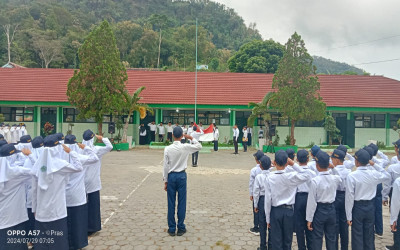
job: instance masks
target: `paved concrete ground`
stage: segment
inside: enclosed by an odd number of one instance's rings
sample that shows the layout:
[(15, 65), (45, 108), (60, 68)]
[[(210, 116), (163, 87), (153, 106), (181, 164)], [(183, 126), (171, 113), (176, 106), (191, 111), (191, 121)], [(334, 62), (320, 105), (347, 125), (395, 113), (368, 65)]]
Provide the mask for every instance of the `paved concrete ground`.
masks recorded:
[[(188, 232), (182, 237), (170, 237), (167, 233), (167, 202), (166, 193), (163, 189), (162, 173), (163, 150), (136, 149), (132, 151), (110, 153), (103, 158), (102, 176), (103, 186), (101, 193), (101, 206), (103, 230), (90, 238), (89, 245), (85, 250), (94, 249), (236, 249), (257, 249), (259, 238), (247, 232), (252, 225), (251, 204), (248, 193), (249, 170), (256, 164), (252, 155), (253, 151), (232, 155), (230, 151), (203, 153), (199, 154), (199, 168), (188, 167), (188, 198), (186, 224)], [(388, 208), (384, 207), (384, 239), (376, 238), (376, 249), (384, 249), (385, 245), (392, 244), (392, 236), (389, 229), (389, 219)], [(295, 237), (292, 249), (297, 249)]]

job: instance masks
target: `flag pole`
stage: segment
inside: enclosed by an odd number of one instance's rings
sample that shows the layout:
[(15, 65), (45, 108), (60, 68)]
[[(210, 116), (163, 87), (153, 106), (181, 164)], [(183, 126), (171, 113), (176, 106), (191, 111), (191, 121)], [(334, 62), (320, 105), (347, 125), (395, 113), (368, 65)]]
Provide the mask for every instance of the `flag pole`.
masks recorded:
[(198, 52), (198, 21), (196, 17), (196, 57), (195, 74), (195, 121), (197, 124), (197, 68)]

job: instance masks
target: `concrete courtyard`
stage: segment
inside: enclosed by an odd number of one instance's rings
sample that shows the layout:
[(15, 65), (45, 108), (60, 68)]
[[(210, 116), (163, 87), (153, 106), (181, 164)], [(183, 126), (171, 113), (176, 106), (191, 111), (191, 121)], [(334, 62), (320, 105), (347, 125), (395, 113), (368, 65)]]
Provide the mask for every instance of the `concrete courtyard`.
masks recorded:
[[(188, 178), (188, 196), (186, 220), (187, 232), (183, 237), (172, 237), (167, 234), (167, 202), (166, 193), (163, 189), (162, 170), (163, 150), (153, 150), (140, 148), (130, 151), (109, 153), (103, 158), (102, 173), (101, 207), (103, 230), (89, 238), (89, 246), (84, 250), (95, 249), (238, 249), (257, 249), (260, 238), (247, 232), (252, 225), (251, 203), (249, 199), (248, 190), (249, 171), (256, 164), (252, 155), (255, 151), (250, 150), (246, 153), (241, 152), (237, 155), (232, 155), (230, 151), (223, 150), (218, 152), (201, 152), (199, 156), (199, 168), (193, 168), (189, 165), (187, 170)], [(388, 207), (384, 207), (384, 237), (375, 239), (377, 249), (384, 249), (385, 245), (392, 244), (392, 235), (390, 231)], [(297, 249), (296, 240), (294, 236), (293, 241), (293, 249)]]

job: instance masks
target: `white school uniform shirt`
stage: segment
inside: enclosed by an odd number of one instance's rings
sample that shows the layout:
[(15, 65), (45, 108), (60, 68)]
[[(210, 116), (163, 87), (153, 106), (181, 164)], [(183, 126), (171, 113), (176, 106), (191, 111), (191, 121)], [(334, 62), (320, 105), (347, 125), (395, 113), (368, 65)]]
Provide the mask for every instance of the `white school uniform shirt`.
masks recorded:
[(357, 170), (351, 173), (347, 177), (346, 183), (345, 204), (345, 208), (346, 212), (347, 220), (352, 221), (352, 210), (354, 205), (354, 201), (368, 200), (372, 200), (376, 195), (376, 186), (380, 183), (387, 181), (390, 177), (389, 173), (388, 173), (381, 167), (377, 164), (373, 165), (374, 170), (369, 170), (367, 166), (362, 166), (357, 168)]
[(270, 171), (268, 170), (262, 170), (260, 174), (257, 175), (254, 182), (253, 193), (253, 197), (254, 207), (258, 209), (258, 205), (259, 199), (261, 196), (265, 196), (265, 183), (268, 181), (267, 178), (270, 173)]
[(35, 219), (40, 222), (49, 222), (58, 220), (67, 217), (66, 192), (66, 187), (71, 173), (82, 171), (83, 169), (78, 157), (78, 153), (71, 151), (70, 154), (72, 163), (69, 163), (61, 159), (59, 153), (57, 158), (47, 158), (47, 171), (49, 171), (49, 161), (56, 161), (57, 167), (58, 169), (54, 172), (48, 173), (50, 172), (45, 173), (46, 169), (43, 170), (43, 160), (49, 153), (52, 148), (45, 148), (43, 153), (36, 162), (31, 172), (34, 176), (32, 182), (32, 212), (36, 214)]
[(0, 157), (0, 229), (12, 227), (28, 220), (28, 216), (26, 208), (26, 198), (25, 187), (23, 184), (25, 181), (31, 179), (30, 169), (14, 166), (9, 164), (7, 157)]
[(188, 156), (191, 154), (201, 150), (202, 146), (194, 137), (190, 144), (183, 144), (179, 141), (175, 141), (164, 149), (163, 175), (164, 182), (168, 182), (168, 174), (172, 172), (179, 172), (184, 171), (187, 167)]
[(189, 126), (187, 130), (187, 134), (190, 135), (191, 135), (193, 131), (193, 127), (191, 126)]
[(158, 134), (160, 135), (164, 135), (165, 133), (165, 127), (160, 125), (157, 125), (158, 130)]
[(284, 170), (278, 170), (270, 174), (267, 178), (265, 189), (265, 207), (266, 219), (267, 223), (270, 223), (270, 218), (271, 206), (276, 207), (282, 205), (293, 205), (295, 202), (295, 197), (297, 189), (299, 185), (308, 181), (313, 177), (310, 174), (302, 169), (298, 168), (295, 163), (293, 167), (297, 172), (287, 172)]
[(204, 131), (202, 130), (199, 131), (201, 132), (194, 131), (189, 135), (191, 136), (198, 141), (199, 141), (200, 137), (200, 136), (204, 134)]
[(218, 128), (217, 128), (213, 130), (213, 137), (215, 141), (218, 141), (219, 137), (219, 132)]
[(168, 124), (167, 129), (168, 134), (169, 133), (173, 133), (174, 126), (173, 125), (169, 126)]
[(332, 169), (331, 172), (331, 173), (340, 177), (342, 181), (341, 182), (338, 186), (337, 190), (340, 191), (346, 191), (346, 183), (347, 177), (351, 172), (351, 170), (344, 165), (338, 165)]
[(233, 137), (237, 142), (237, 140), (239, 136), (239, 129), (237, 128), (235, 129), (233, 129)]
[(157, 128), (157, 125), (155, 124), (149, 123), (148, 125), (150, 129), (150, 131), (154, 131), (155, 132)]
[[(313, 178), (317, 176), (317, 175), (314, 171), (309, 168), (308, 165), (303, 166), (299, 166), (296, 162), (294, 165), (296, 165), (296, 168), (293, 167), (295, 166), (290, 166), (288, 165), (285, 169), (286, 172), (293, 172), (297, 171), (295, 169), (301, 169), (307, 172), (308, 172), (312, 179)], [(300, 184), (297, 188), (297, 192), (302, 192), (307, 193), (309, 192), (309, 188), (311, 184), (311, 178), (310, 180), (304, 183)]]
[(390, 179), (384, 183), (384, 186), (382, 192), (382, 199), (383, 201), (387, 201), (389, 196), (390, 191), (396, 179), (400, 177), (400, 162), (396, 163), (398, 164), (393, 164), (388, 167), (387, 170), (390, 176)]
[(21, 138), (20, 134), (21, 135), (20, 131), (22, 129), (20, 127), (16, 127), (15, 132), (16, 130), (16, 139), (18, 143), (20, 140), (20, 136)]
[(390, 161), (390, 165), (396, 164), (400, 162), (398, 158), (398, 156), (393, 156)]
[(246, 130), (242, 130), (243, 134), (243, 138), (248, 138), (248, 131)]
[(253, 192), (254, 184), (256, 176), (262, 172), (262, 169), (261, 169), (259, 164), (256, 165), (256, 166), (251, 169), (250, 173), (249, 186), (249, 190), (250, 196), (253, 196)]
[(25, 127), (20, 127), (19, 132), (18, 130), (19, 135), (18, 133), (19, 138), (20, 138), (25, 135), (27, 135), (27, 132)]
[(339, 185), (343, 181), (340, 177), (336, 175), (332, 175), (327, 171), (325, 172), (320, 172), (320, 174), (312, 179), (310, 187), (307, 201), (306, 212), (306, 219), (308, 222), (312, 222), (317, 207), (317, 203), (334, 203), (336, 196), (336, 191)]
[(314, 158), (310, 161), (309, 161), (307, 165), (309, 169), (313, 171), (318, 175), (319, 173), (316, 167), (316, 162)]
[(187, 134), (188, 130), (187, 128), (182, 126), (183, 134)]
[(390, 225), (393, 225), (394, 222), (397, 222), (400, 211), (400, 178), (397, 178), (393, 184), (393, 189), (391, 202), (390, 215)]
[(348, 160), (345, 160), (343, 163), (343, 164), (346, 168), (351, 170), (352, 169), (355, 167), (355, 158), (351, 155), (348, 153), (346, 153), (346, 158), (347, 156)]
[(11, 142), (12, 143), (17, 143), (17, 141), (12, 138), (12, 135), (10, 131), (10, 128), (6, 126), (3, 130), (4, 132), (4, 136), (5, 140), (9, 143)]
[(100, 175), (101, 171), (101, 163), (102, 157), (113, 149), (113, 145), (111, 143), (108, 138), (103, 138), (102, 142), (106, 145), (104, 146), (93, 146), (94, 138), (90, 139), (92, 140), (87, 141), (83, 141), (84, 146), (89, 146), (96, 154), (98, 158), (98, 161), (91, 163), (87, 162), (85, 167), (87, 167), (85, 175), (85, 188), (87, 193), (92, 193), (101, 190), (102, 186), (101, 185), (101, 179)]
[(390, 160), (389, 159), (383, 152), (379, 151), (378, 150), (377, 155), (381, 158), (379, 158), (376, 156), (375, 155), (372, 159), (372, 161), (375, 163), (377, 163), (384, 168), (390, 163)]
[(0, 127), (0, 134), (3, 135), (4, 138), (4, 132), (3, 128), (5, 127)]

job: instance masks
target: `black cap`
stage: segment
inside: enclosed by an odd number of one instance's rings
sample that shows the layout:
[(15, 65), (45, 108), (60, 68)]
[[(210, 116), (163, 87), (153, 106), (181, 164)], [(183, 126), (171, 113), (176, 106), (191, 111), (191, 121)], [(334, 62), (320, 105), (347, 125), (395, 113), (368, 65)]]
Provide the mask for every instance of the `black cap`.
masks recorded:
[(331, 158), (335, 158), (343, 161), (346, 155), (345, 152), (339, 149), (335, 149), (332, 154), (331, 157)]
[(0, 136), (0, 140), (4, 140), (4, 137), (1, 133)]
[(268, 170), (269, 169), (271, 165), (271, 161), (269, 157), (266, 155), (264, 155), (260, 158), (259, 162), (260, 160), (260, 164), (264, 170)]
[(400, 139), (398, 140), (397, 141), (392, 143), (395, 147), (400, 148)]
[(6, 144), (2, 146), (1, 145), (0, 152), (0, 157), (4, 157), (8, 156), (21, 152), (20, 150), (17, 150), (13, 144)]
[(374, 151), (371, 147), (367, 146), (366, 145), (363, 149), (367, 151), (368, 152), (370, 156), (369, 160), (371, 160), (374, 155)]
[(314, 156), (316, 156), (319, 151), (320, 151), (320, 147), (318, 145), (314, 145), (310, 150), (311, 154)]
[(173, 130), (173, 136), (176, 138), (181, 138), (183, 134), (183, 130), (180, 126), (176, 126)]
[(40, 136), (35, 137), (32, 141), (32, 147), (35, 148), (39, 148), (44, 146), (44, 139)]
[(327, 168), (329, 167), (329, 163), (330, 157), (327, 153), (321, 150), (320, 150), (315, 157), (315, 159), (318, 164), (321, 168)]
[(253, 155), (256, 159), (258, 162), (263, 155), (264, 157), (264, 155), (263, 151), (259, 150), (254, 154)]
[(361, 149), (357, 151), (354, 156), (356, 160), (362, 164), (363, 165), (367, 165), (369, 163), (370, 157), (370, 153), (368, 151), (364, 149)]
[(286, 149), (286, 153), (287, 153), (289, 158), (293, 160), (294, 160), (295, 155), (295, 151), (291, 148), (287, 148), (289, 149)]
[(63, 133), (57, 133), (55, 134), (54, 134), (58, 140), (59, 141), (64, 140), (64, 136)]
[(347, 153), (347, 149), (348, 151), (347, 147), (343, 145), (339, 145), (337, 148), (339, 150), (344, 151), (342, 152)]
[(372, 143), (367, 146), (373, 149), (373, 156), (377, 156), (376, 155), (379, 150), (378, 146), (376, 144)]
[(297, 154), (297, 158), (300, 163), (304, 163), (307, 162), (309, 154), (307, 150), (303, 149), (302, 149), (298, 151)]
[(83, 136), (83, 140), (88, 141), (92, 139), (95, 135), (94, 132), (93, 132), (89, 129), (85, 131), (84, 130)]
[(288, 155), (284, 150), (280, 150), (275, 153), (275, 162), (280, 166), (285, 166), (287, 162), (288, 156)]
[(54, 134), (55, 135), (50, 135), (44, 138), (44, 146), (47, 147), (54, 147), (58, 145), (59, 145), (59, 141), (58, 136)]
[(32, 140), (30, 135), (23, 135), (25, 136), (21, 136), (20, 139), (20, 143), (30, 143)]
[(77, 143), (77, 140), (75, 135), (66, 135), (65, 137), (64, 144), (73, 144)]
[(6, 140), (0, 140), (0, 147), (4, 145), (8, 144)]

